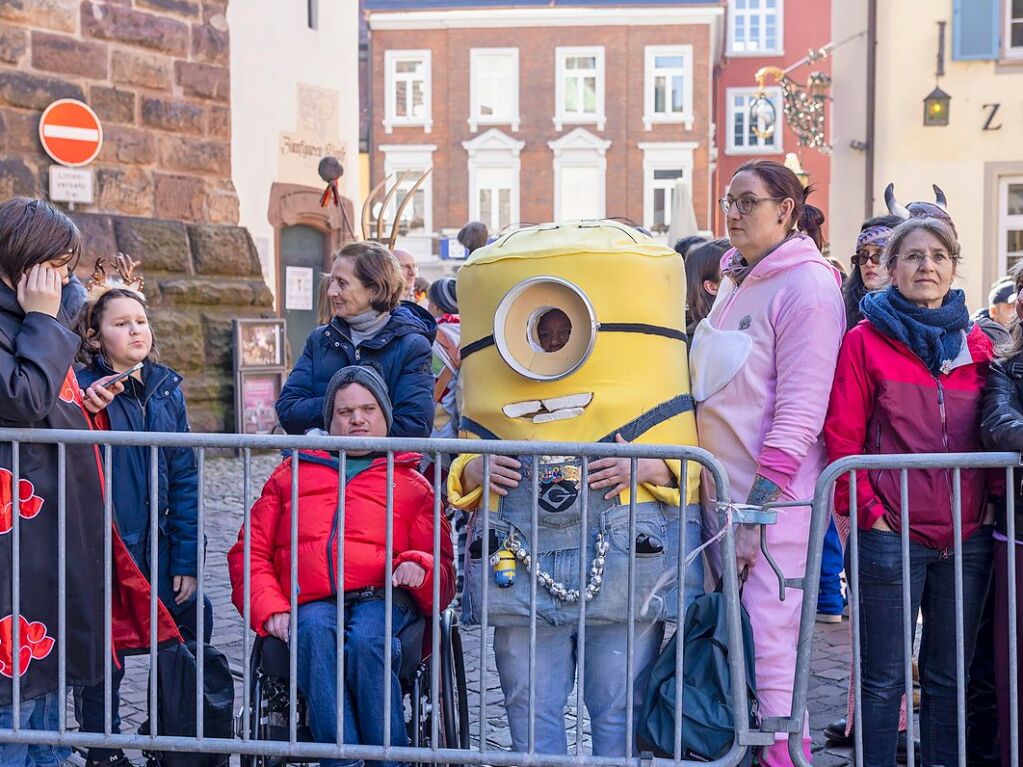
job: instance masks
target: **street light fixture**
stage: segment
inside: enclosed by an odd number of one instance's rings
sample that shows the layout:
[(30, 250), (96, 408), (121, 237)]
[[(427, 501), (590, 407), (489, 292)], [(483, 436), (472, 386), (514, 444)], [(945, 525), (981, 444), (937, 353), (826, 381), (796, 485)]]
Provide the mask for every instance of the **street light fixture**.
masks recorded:
[(945, 126), (949, 125), (950, 96), (938, 87), (936, 86), (932, 92), (924, 99), (924, 126)]
[(950, 101), (951, 97), (940, 88), (940, 78), (945, 74), (944, 67), (945, 39), (945, 27), (946, 21), (937, 21), (938, 27), (938, 47), (935, 89), (924, 99), (924, 116), (923, 123), (925, 127), (949, 125)]

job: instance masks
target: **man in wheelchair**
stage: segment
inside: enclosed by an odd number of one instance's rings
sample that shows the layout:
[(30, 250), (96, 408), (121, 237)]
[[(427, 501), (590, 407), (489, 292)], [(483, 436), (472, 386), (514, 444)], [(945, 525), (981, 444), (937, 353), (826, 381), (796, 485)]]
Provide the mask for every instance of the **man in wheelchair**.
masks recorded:
[[(421, 455), (397, 452), (393, 462), (393, 538), (391, 664), (385, 683), (385, 612), (384, 589), (386, 545), (386, 453), (346, 451), (343, 589), (340, 606), (336, 587), (339, 466), (338, 453), (298, 451), (298, 538), (297, 683), (306, 700), (310, 730), (317, 742), (336, 743), (336, 620), (339, 607), (344, 610), (344, 744), (383, 745), (383, 684), (390, 684), (390, 746), (408, 745), (398, 673), (402, 651), (396, 636), (420, 614), (431, 616), (434, 567), (440, 580), (441, 609), (450, 603), (454, 593), (453, 555), (449, 522), (441, 515), (441, 562), (433, 558), (434, 496), (430, 485), (417, 470)], [(291, 510), (292, 455), (276, 467), (251, 511), (251, 627), (261, 636), (273, 635), (287, 642), (290, 636)], [(323, 424), (331, 436), (385, 437), (392, 422), (392, 409), (385, 382), (371, 367), (350, 366), (337, 372), (328, 384)], [(235, 607), (244, 614), (244, 525), (228, 555)], [(323, 760), (322, 767), (337, 767), (351, 763)]]

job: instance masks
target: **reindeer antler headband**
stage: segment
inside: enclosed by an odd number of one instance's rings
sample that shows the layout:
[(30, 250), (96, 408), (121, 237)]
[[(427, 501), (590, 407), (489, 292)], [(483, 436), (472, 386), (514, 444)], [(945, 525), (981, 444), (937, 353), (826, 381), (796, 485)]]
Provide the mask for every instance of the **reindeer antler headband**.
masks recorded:
[(110, 291), (116, 289), (128, 290), (134, 293), (144, 302), (144, 277), (135, 271), (141, 262), (133, 259), (127, 254), (119, 252), (113, 258), (98, 257), (91, 279), (87, 281), (86, 327), (91, 328), (95, 306), (101, 297)]
[(86, 284), (89, 300), (93, 302), (112, 289), (125, 289), (130, 290), (144, 297), (144, 278), (140, 273), (136, 274), (136, 269), (142, 263), (133, 259), (127, 254), (119, 252), (111, 260), (100, 256), (96, 262), (93, 274)]

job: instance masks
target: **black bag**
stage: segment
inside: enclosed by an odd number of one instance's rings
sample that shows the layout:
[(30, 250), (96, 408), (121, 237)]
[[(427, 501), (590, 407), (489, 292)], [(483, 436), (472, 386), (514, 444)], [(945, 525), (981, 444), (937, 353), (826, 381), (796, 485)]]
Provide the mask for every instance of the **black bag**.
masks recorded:
[[(150, 716), (156, 715), (158, 735), (195, 737), (196, 733), (196, 688), (197, 670), (194, 640), (160, 649), (157, 654), (158, 678), (158, 700), (155, 709), (150, 700)], [(204, 644), (204, 703), (203, 720), (204, 738), (233, 738), (234, 682), (226, 656), (210, 644)], [(230, 754), (159, 751), (146, 753), (149, 765), (164, 767), (228, 767)], [(139, 729), (140, 734), (149, 734), (148, 720)]]
[[(699, 761), (713, 761), (724, 757), (732, 746), (735, 736), (735, 714), (731, 700), (731, 675), (728, 663), (728, 640), (725, 595), (719, 590), (700, 597), (688, 608), (682, 630), (685, 652), (683, 660), (682, 758)], [(674, 753), (675, 706), (677, 692), (676, 661), (678, 630), (654, 662), (637, 729), (639, 747), (659, 757), (672, 758)], [(758, 706), (755, 682), (754, 641), (748, 615), (740, 604), (749, 706), (747, 716), (751, 729), (759, 725)], [(749, 751), (740, 765), (751, 765), (753, 756)]]

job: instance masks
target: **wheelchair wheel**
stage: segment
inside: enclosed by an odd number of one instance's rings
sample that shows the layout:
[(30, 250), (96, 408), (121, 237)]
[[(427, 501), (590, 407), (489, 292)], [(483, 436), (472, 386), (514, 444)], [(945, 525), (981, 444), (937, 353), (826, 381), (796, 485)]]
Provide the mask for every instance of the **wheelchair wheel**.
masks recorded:
[(463, 652), (457, 617), (453, 609), (446, 609), (442, 617), (441, 650), (442, 720), (445, 746), (449, 748), (457, 748), (465, 750), (469, 749), (469, 716)]
[[(261, 666), (262, 646), (261, 640), (257, 640), (258, 644), (253, 650), (250, 663), (251, 684), (249, 700), (250, 711), (249, 734), (250, 739), (262, 741), (287, 739), (288, 719), (287, 711), (289, 692), (287, 683), (268, 675)], [(283, 767), (289, 763), (288, 757), (240, 754), (240, 767)], [(297, 714), (300, 722), (304, 721), (304, 708), (300, 699)], [(307, 740), (302, 726), (300, 725), (299, 740)]]

